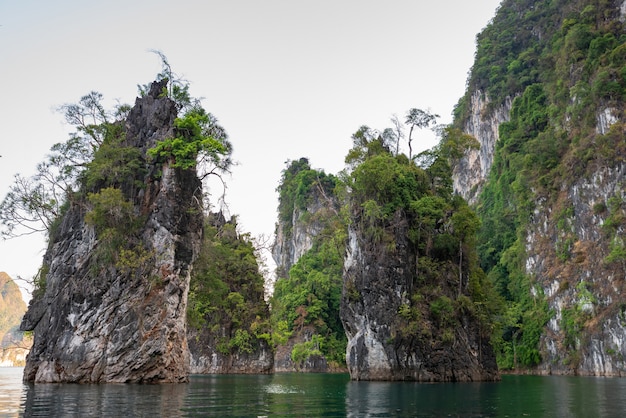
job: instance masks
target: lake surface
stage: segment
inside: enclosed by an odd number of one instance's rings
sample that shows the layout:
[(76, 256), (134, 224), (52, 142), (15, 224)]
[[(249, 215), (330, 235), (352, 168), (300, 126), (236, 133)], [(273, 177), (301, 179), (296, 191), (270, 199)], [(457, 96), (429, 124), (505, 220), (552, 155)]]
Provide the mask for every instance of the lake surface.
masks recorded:
[(73, 384), (41, 384), (33, 385), (21, 383), (23, 368), (0, 368), (0, 417), (24, 416), (67, 417), (225, 417), (229, 416), (252, 417), (491, 417), (626, 417), (626, 379), (552, 376), (503, 376), (501, 383), (459, 383), (431, 384), (400, 382), (352, 382), (347, 375), (325, 374), (287, 374), (243, 376), (239, 375), (192, 375), (189, 384), (144, 385), (128, 384), (79, 385)]

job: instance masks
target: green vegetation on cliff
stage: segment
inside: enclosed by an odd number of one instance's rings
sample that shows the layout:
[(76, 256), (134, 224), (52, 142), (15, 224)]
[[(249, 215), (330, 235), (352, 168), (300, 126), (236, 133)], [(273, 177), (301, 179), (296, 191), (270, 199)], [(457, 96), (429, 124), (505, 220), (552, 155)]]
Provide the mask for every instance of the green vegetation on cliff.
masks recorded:
[[(474, 316), (480, 324), (481, 338), (488, 339), (494, 327), (493, 317), (500, 308), (498, 297), (478, 265), (475, 236), (479, 226), (478, 218), (463, 199), (452, 194), (451, 163), (462, 156), (465, 149), (477, 146), (475, 139), (450, 127), (443, 130), (441, 142), (438, 146), (411, 159), (399, 151), (401, 136), (388, 129), (381, 134), (363, 125), (353, 136), (354, 145), (346, 157), (347, 170), (336, 177), (311, 169), (307, 159), (293, 160), (284, 171), (279, 188), (279, 216), (281, 239), (301, 244), (310, 238), (311, 245), (286, 273), (280, 269), (271, 303), (274, 328), (283, 323), (292, 335), (299, 335), (306, 326), (314, 330), (307, 341), (293, 347), (292, 359), (304, 360), (309, 356), (321, 354), (340, 365), (345, 362), (346, 337), (339, 316), (343, 286), (344, 298), (351, 300), (361, 298), (355, 284), (345, 280), (343, 267), (350, 223), (359, 230), (361, 242), (368, 253), (392, 257), (396, 250), (407, 246), (408, 258), (401, 261), (397, 271), (405, 271), (408, 279), (405, 303), (392, 316), (390, 327), (395, 330), (398, 343), (426, 337), (452, 344), (456, 337), (454, 329), (463, 317)], [(436, 116), (414, 109), (407, 115), (407, 123), (420, 127), (428, 127)], [(375, 258), (368, 261), (374, 267), (389, 261)], [(422, 114), (424, 122), (420, 125), (408, 116)], [(294, 237), (296, 227), (305, 236)], [(283, 243), (283, 252), (295, 251)]]
[(264, 340), (269, 344), (271, 339), (268, 306), (264, 299), (264, 279), (259, 270), (254, 248), (249, 235), (238, 233), (235, 217), (227, 222), (221, 214), (210, 214), (205, 225), (203, 242), (192, 272), (187, 309), (188, 326), (199, 330), (207, 329), (211, 345), (220, 353), (226, 356), (236, 352), (249, 353), (258, 348), (259, 340)]
[[(294, 221), (317, 232), (312, 238), (311, 248), (286, 272), (279, 267), (273, 295), (271, 300), (273, 329), (280, 330), (284, 334), (296, 336), (301, 334), (305, 327), (313, 329), (313, 336), (308, 343), (297, 344), (292, 351), (292, 358), (295, 364), (300, 364), (313, 354), (322, 354), (332, 364), (341, 365), (345, 364), (345, 335), (339, 317), (339, 308), (342, 285), (342, 270), (345, 245), (345, 227), (340, 217), (339, 206), (335, 191), (339, 180), (334, 176), (311, 168), (307, 159), (302, 158), (290, 163), (283, 173), (279, 188), (279, 220), (284, 226), (283, 232), (287, 240), (292, 238)], [(277, 343), (285, 343), (287, 339), (280, 337), (280, 331), (277, 335)], [(300, 217), (294, 220), (294, 216)]]
[[(554, 208), (554, 220), (560, 233), (553, 243), (556, 263), (564, 266), (575, 263), (574, 248), (579, 239), (568, 224), (573, 215), (572, 204), (562, 191), (580, 178), (592, 174), (600, 167), (611, 167), (624, 161), (623, 112), (626, 95), (626, 34), (620, 12), (621, 2), (610, 0), (544, 1), (504, 0), (492, 22), (478, 35), (476, 59), (470, 75), (467, 93), (455, 110), (455, 123), (462, 125), (469, 115), (469, 97), (478, 90), (487, 96), (492, 107), (500, 106), (507, 97), (513, 98), (510, 121), (501, 124), (492, 167), (477, 207), (482, 226), (478, 234), (481, 265), (506, 301), (507, 311), (501, 322), (502, 332), (496, 345), (501, 368), (534, 367), (542, 361), (539, 341), (550, 314), (546, 300), (532, 273), (526, 271), (527, 232), (532, 215), (539, 202)], [(624, 257), (618, 240), (615, 244), (609, 262)], [(565, 317), (562, 327), (572, 331)], [(599, 206), (593, 209), (600, 215), (604, 209)], [(605, 228), (609, 236), (615, 228)]]
[[(141, 87), (143, 110), (124, 105), (109, 111), (102, 105), (102, 94), (93, 92), (83, 97), (75, 104), (67, 104), (60, 107), (66, 119), (75, 129), (66, 142), (55, 144), (46, 160), (38, 165), (36, 175), (28, 179), (18, 175), (14, 184), (0, 206), (0, 218), (5, 236), (13, 237), (32, 232), (46, 232), (50, 247), (55, 244), (62, 223), (74, 222), (63, 217), (72, 209), (95, 234), (95, 245), (88, 258), (90, 272), (83, 280), (93, 281), (122, 276), (137, 277), (155, 288), (163, 285), (155, 268), (157, 249), (145, 239), (147, 213), (154, 208), (145, 208), (162, 188), (159, 183), (171, 181), (171, 172), (186, 178), (184, 185), (195, 188), (209, 175), (219, 176), (230, 169), (232, 148), (227, 135), (214, 116), (204, 110), (199, 101), (189, 95), (187, 84), (175, 79), (163, 55), (164, 71), (153, 84)], [(262, 340), (270, 342), (269, 310), (264, 298), (264, 279), (260, 273), (253, 245), (248, 235), (239, 233), (234, 219), (228, 222), (219, 215), (209, 214), (207, 208), (205, 216), (204, 239), (198, 255), (185, 254), (190, 260), (197, 255), (191, 280), (187, 316), (190, 327), (209, 333), (214, 344), (212, 348), (225, 355), (236, 352), (249, 353)], [(127, 121), (150, 106), (158, 106), (160, 120), (147, 120), (154, 126), (138, 126)], [(44, 264), (34, 280), (34, 298), (44, 297), (49, 266)], [(140, 129), (150, 130), (151, 137), (166, 138), (155, 143), (139, 144), (132, 142)], [(176, 215), (183, 224), (201, 209), (185, 212)], [(193, 193), (197, 207), (201, 208), (202, 197), (199, 186)], [(178, 244), (176, 251), (187, 251)]]
[[(475, 140), (451, 128), (445, 128), (439, 145), (417, 156), (418, 165), (403, 154), (395, 154), (384, 137), (375, 134), (367, 128), (363, 128), (354, 135), (354, 146), (345, 161), (354, 168), (347, 175), (350, 218), (359, 240), (362, 252), (375, 258), (366, 260), (373, 265), (392, 265), (394, 274), (404, 276), (406, 293), (391, 326), (392, 332), (397, 332), (395, 344), (411, 346), (417, 341), (428, 342), (427, 346), (454, 344), (456, 337), (455, 328), (470, 316), (478, 320), (481, 339), (488, 340), (494, 328), (494, 315), (500, 310), (500, 299), (478, 265), (475, 236), (480, 225), (477, 216), (462, 198), (452, 193), (451, 164), (464, 150), (475, 146)], [(344, 283), (347, 303), (355, 302), (364, 297), (358, 283), (348, 280)]]

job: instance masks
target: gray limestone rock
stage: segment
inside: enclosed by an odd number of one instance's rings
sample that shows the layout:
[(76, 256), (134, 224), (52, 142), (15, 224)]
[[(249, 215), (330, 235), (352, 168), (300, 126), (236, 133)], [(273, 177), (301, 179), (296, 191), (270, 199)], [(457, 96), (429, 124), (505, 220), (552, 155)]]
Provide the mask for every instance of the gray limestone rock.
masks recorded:
[(180, 382), (188, 380), (189, 362), (185, 320), (190, 271), (202, 233), (201, 186), (194, 170), (181, 170), (164, 163), (153, 163), (145, 153), (159, 141), (171, 136), (177, 111), (175, 103), (161, 94), (164, 84), (155, 82), (146, 98), (138, 98), (126, 121), (124, 145), (140, 149), (141, 161), (147, 169), (131, 182), (122, 186), (123, 196), (131, 202), (134, 215), (143, 221), (137, 231), (129, 231), (124, 246), (144, 249), (145, 260), (131, 268), (124, 268), (97, 255), (106, 238), (84, 219), (90, 209), (88, 200), (73, 201), (52, 238), (42, 263), (47, 271), (45, 291), (33, 298), (21, 326), (21, 330), (34, 330), (34, 344), (26, 362), (24, 380), (38, 382)]
[[(487, 337), (481, 336), (478, 319), (468, 315), (457, 318), (451, 341), (445, 341), (437, 332), (437, 327), (429, 316), (427, 305), (423, 310), (423, 319), (417, 332), (410, 334), (402, 330), (403, 324), (399, 312), (402, 305), (408, 304), (415, 278), (415, 252), (408, 239), (406, 219), (396, 213), (394, 238), (397, 246), (392, 250), (383, 245), (372, 244), (358, 231), (358, 219), (349, 229), (348, 249), (344, 264), (344, 285), (341, 306), (341, 317), (348, 339), (346, 361), (352, 380), (404, 380), (429, 382), (468, 381), (491, 381), (499, 379), (495, 356)], [(444, 293), (455, 294), (455, 289), (442, 278), (438, 285)]]

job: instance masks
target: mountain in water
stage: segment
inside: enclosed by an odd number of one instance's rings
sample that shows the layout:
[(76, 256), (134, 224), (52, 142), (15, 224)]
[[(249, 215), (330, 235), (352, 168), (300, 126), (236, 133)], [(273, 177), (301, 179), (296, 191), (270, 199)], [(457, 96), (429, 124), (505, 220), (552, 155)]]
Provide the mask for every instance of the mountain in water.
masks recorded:
[(283, 172), (279, 187), (278, 219), (272, 254), (277, 267), (277, 276), (271, 301), (272, 311), (271, 315), (275, 338), (275, 371), (280, 372), (307, 371), (313, 372), (345, 371), (345, 357), (346, 339), (339, 313), (342, 284), (342, 268), (345, 249), (345, 229), (340, 218), (340, 203), (335, 190), (339, 181), (335, 176), (312, 168), (307, 157), (289, 162)]
[(238, 231), (236, 216), (227, 221), (221, 212), (209, 214), (205, 220), (203, 239), (191, 276), (187, 315), (187, 336), (191, 360), (191, 373), (198, 374), (221, 373), (269, 373), (273, 371), (274, 361), (269, 307), (264, 298), (264, 278), (260, 271), (251, 236)]
[(626, 4), (623, 0), (504, 0), (490, 23), (477, 37), (477, 53), (469, 76), (467, 92), (455, 109), (455, 126), (478, 139), (481, 148), (467, 152), (454, 168), (454, 190), (471, 201), (482, 223), (478, 236), (480, 264), (505, 302), (505, 310), (495, 346), (500, 367), (504, 369), (525, 369), (539, 373), (621, 376), (626, 372), (626, 301), (624, 297), (626, 268), (626, 242), (623, 237), (626, 226), (626, 128), (624, 115), (626, 94)]
[(0, 366), (24, 366), (25, 358), (32, 344), (32, 338), (19, 331), (19, 325), (23, 316), (26, 311), (26, 305), (23, 300), (21, 292), (19, 288), (10, 276), (4, 272), (0, 272)]
[[(232, 149), (225, 130), (188, 93), (188, 85), (162, 78), (142, 88), (134, 106), (119, 105), (114, 112), (104, 110), (99, 93), (91, 92), (77, 104), (65, 105), (66, 118), (78, 127), (67, 142), (53, 146), (50, 159), (37, 167), (45, 172), (31, 180), (37, 187), (32, 205), (21, 205), (33, 196), (16, 187), (0, 205), (9, 234), (25, 220), (39, 217), (11, 217), (30, 207), (40, 211), (52, 222), (44, 225), (49, 241), (42, 265), (34, 280), (35, 290), (20, 329), (34, 332), (34, 344), (25, 364), (25, 381), (90, 383), (113, 382), (165, 383), (187, 381), (190, 373), (267, 373), (273, 371), (273, 350), (268, 305), (264, 298), (264, 281), (250, 236), (237, 230), (236, 216), (229, 220), (204, 208), (208, 198), (201, 179), (228, 171)], [(39, 193), (51, 195), (50, 204), (40, 205)], [(97, 123), (84, 125), (87, 113)], [(57, 202), (52, 196), (66, 196), (66, 202)]]
[(153, 83), (145, 96), (138, 98), (123, 120), (99, 125), (106, 134), (80, 180), (80, 189), (71, 196), (56, 227), (51, 231), (48, 246), (37, 282), (38, 286), (20, 328), (34, 331), (34, 343), (27, 359), (24, 380), (38, 382), (182, 382), (188, 380), (189, 360), (186, 332), (186, 311), (191, 267), (197, 254), (202, 234), (202, 187), (194, 166), (181, 167), (182, 156), (149, 155), (148, 150), (168, 143), (168, 139), (189, 135), (189, 131), (176, 124), (178, 110), (177, 103), (165, 94), (168, 80)]
[(494, 309), (491, 297), (493, 289), (478, 266), (474, 234), (478, 226), (477, 218), (464, 200), (452, 194), (451, 170), (446, 151), (452, 148), (451, 143), (432, 151), (429, 165), (424, 169), (398, 151), (377, 131), (363, 127), (353, 136), (354, 146), (346, 158), (347, 169), (336, 177), (310, 168), (307, 158), (293, 161), (285, 171), (279, 188), (280, 202), (274, 257), (280, 273), (272, 300), (273, 323), (278, 330), (281, 322), (291, 337), (298, 340), (277, 349), (276, 366), (290, 367), (287, 358), (305, 370), (326, 369), (324, 362), (332, 358), (338, 365), (345, 365), (354, 380), (476, 381), (500, 379), (490, 341)]

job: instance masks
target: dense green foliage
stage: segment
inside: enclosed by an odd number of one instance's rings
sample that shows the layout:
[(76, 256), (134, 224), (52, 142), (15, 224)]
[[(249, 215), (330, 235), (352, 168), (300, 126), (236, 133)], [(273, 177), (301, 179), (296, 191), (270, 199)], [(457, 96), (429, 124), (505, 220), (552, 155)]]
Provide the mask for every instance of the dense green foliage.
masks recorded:
[[(571, 203), (562, 200), (558, 192), (562, 187), (602, 166), (609, 166), (624, 159), (623, 122), (616, 122), (608, 132), (597, 134), (598, 113), (611, 108), (621, 114), (626, 96), (626, 34), (619, 18), (619, 3), (611, 0), (544, 1), (504, 0), (496, 16), (477, 38), (476, 59), (470, 75), (468, 91), (455, 110), (455, 123), (462, 124), (468, 116), (469, 95), (478, 90), (487, 95), (493, 107), (502, 104), (506, 97), (514, 98), (510, 121), (500, 125), (500, 138), (496, 146), (493, 165), (477, 209), (482, 225), (479, 235), (481, 265), (506, 301), (507, 311), (500, 322), (503, 333), (496, 339), (500, 368), (531, 367), (540, 363), (539, 338), (549, 317), (547, 303), (533, 277), (526, 274), (524, 262), (526, 231), (537, 200), (551, 201), (560, 235), (554, 245), (559, 262), (566, 263), (571, 260), (576, 239), (566, 221), (572, 214)], [(569, 336), (580, 323), (580, 315), (573, 319), (574, 310), (564, 314), (563, 327)], [(622, 243), (614, 239), (607, 263), (623, 258)], [(604, 228), (610, 236), (612, 228)]]
[[(294, 210), (297, 210), (306, 212), (308, 206), (317, 194), (317, 192), (327, 196), (333, 196), (336, 180), (334, 176), (317, 170), (311, 169), (308, 159), (301, 158), (297, 161), (292, 161), (288, 162), (288, 167), (283, 171), (280, 183), (277, 189), (279, 196), (279, 204), (278, 208), (279, 216), (279, 220), (286, 228), (285, 233), (290, 236), (293, 223)], [(314, 188), (318, 191), (314, 193)]]
[(187, 311), (188, 325), (197, 329), (207, 329), (214, 340), (215, 346), (221, 354), (226, 355), (237, 352), (249, 353), (257, 348), (260, 340), (270, 341), (269, 309), (264, 299), (264, 278), (260, 273), (253, 245), (248, 234), (237, 233), (236, 219), (224, 223), (221, 214), (212, 214), (205, 225), (203, 244), (192, 272)]
[(224, 171), (228, 169), (231, 163), (229, 159), (231, 147), (225, 136), (214, 135), (215, 119), (201, 107), (196, 107), (187, 112), (184, 116), (175, 119), (174, 123), (175, 137), (159, 141), (156, 146), (148, 151), (148, 155), (159, 161), (171, 161), (172, 167), (186, 169), (195, 168), (199, 158), (207, 160)]
[[(291, 357), (298, 366), (310, 356), (320, 354), (341, 365), (345, 360), (345, 335), (339, 320), (343, 268), (348, 226), (351, 221), (358, 228), (361, 242), (373, 253), (392, 257), (397, 248), (408, 244), (410, 248), (404, 269), (413, 277), (407, 285), (407, 302), (398, 312), (394, 325), (399, 339), (432, 338), (452, 344), (456, 339), (454, 330), (462, 316), (473, 315), (479, 320), (484, 338), (494, 329), (493, 316), (500, 309), (499, 298), (478, 266), (475, 235), (479, 225), (478, 218), (463, 199), (453, 195), (450, 164), (462, 156), (466, 149), (476, 147), (476, 140), (451, 127), (444, 129), (440, 145), (420, 154), (413, 160), (399, 151), (399, 140), (405, 136), (387, 130), (381, 134), (363, 125), (353, 136), (353, 147), (345, 157), (348, 170), (335, 177), (311, 169), (306, 158), (291, 162), (284, 171), (280, 187), (279, 219), (283, 228), (290, 228), (295, 222), (320, 231), (314, 238), (312, 248), (299, 259), (289, 272), (282, 272), (277, 281), (271, 302), (273, 323), (286, 323), (292, 335), (298, 335), (306, 328), (315, 330), (309, 340), (294, 346)], [(348, 299), (357, 300), (360, 296), (354, 285), (345, 282), (344, 290)], [(413, 109), (412, 115), (423, 115), (429, 125), (435, 116)]]
[[(473, 147), (475, 142), (453, 130), (446, 130), (438, 146), (418, 156), (423, 166), (418, 166), (402, 154), (394, 155), (382, 137), (370, 136), (366, 141), (358, 131), (354, 139), (354, 149), (347, 155), (350, 160), (359, 155), (360, 161), (349, 174), (348, 179), (350, 217), (359, 233), (364, 252), (379, 255), (383, 264), (387, 258), (404, 257), (402, 271), (407, 271), (406, 302), (399, 309), (395, 325), (397, 341), (436, 341), (446, 344), (454, 344), (456, 336), (455, 331), (463, 317), (469, 315), (478, 319), (483, 338), (488, 338), (494, 328), (494, 315), (501, 309), (500, 300), (478, 265), (475, 236), (479, 226), (478, 218), (463, 199), (452, 194), (450, 162), (457, 158), (461, 148)], [(354, 284), (346, 283), (347, 297), (357, 300), (360, 296)]]
[[(285, 226), (292, 227), (294, 213), (300, 214), (297, 221), (304, 224), (315, 225), (321, 230), (314, 240), (312, 248), (297, 261), (288, 272), (281, 272), (276, 282), (272, 299), (272, 320), (276, 330), (281, 322), (286, 325), (290, 335), (298, 336), (306, 326), (315, 330), (311, 341), (295, 346), (292, 355), (295, 365), (300, 364), (312, 355), (321, 354), (329, 361), (339, 365), (344, 364), (346, 341), (342, 325), (339, 319), (339, 309), (341, 294), (343, 257), (345, 245), (345, 227), (339, 216), (335, 188), (338, 181), (336, 177), (310, 168), (308, 160), (303, 158), (297, 161), (292, 161), (284, 171), (279, 189), (279, 218)], [(310, 214), (307, 208), (314, 203), (323, 207)], [(290, 228), (286, 233), (291, 234)]]

